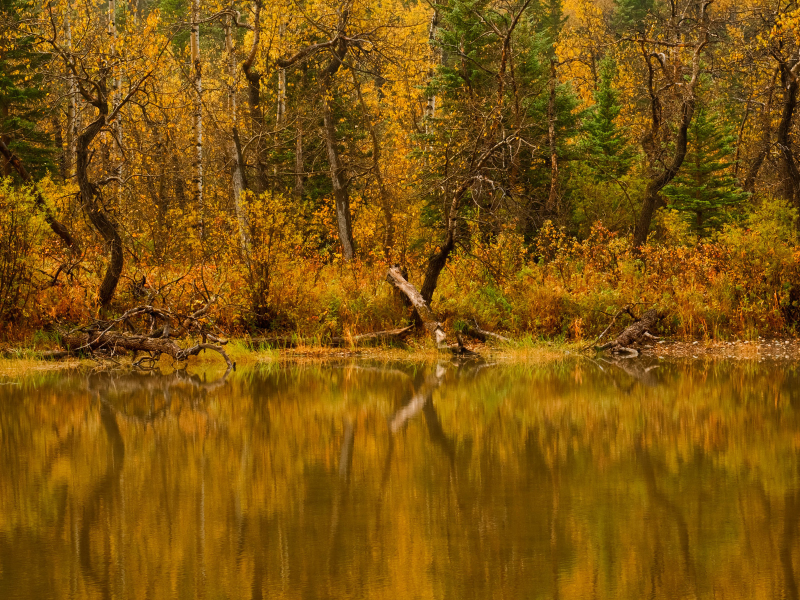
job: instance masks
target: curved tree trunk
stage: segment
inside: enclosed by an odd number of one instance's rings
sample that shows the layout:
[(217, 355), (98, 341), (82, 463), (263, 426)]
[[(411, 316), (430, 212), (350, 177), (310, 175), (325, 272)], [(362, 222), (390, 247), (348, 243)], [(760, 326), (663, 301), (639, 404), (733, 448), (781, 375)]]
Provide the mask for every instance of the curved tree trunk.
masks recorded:
[(88, 180), (89, 147), (106, 123), (108, 112), (105, 85), (102, 80), (98, 85), (101, 89), (102, 98), (97, 104), (100, 114), (78, 137), (77, 142), (76, 171), (83, 209), (88, 219), (103, 238), (109, 250), (110, 261), (98, 293), (98, 302), (101, 307), (107, 306), (112, 299), (122, 273), (123, 265), (123, 248), (117, 225), (111, 216), (107, 214), (103, 206), (100, 188)]
[(639, 248), (645, 243), (648, 237), (653, 216), (658, 204), (660, 192), (674, 178), (681, 166), (687, 153), (688, 129), (694, 114), (694, 97), (683, 102), (682, 111), (682, 118), (671, 162), (667, 168), (648, 182), (641, 211), (635, 227), (633, 243), (634, 248)]
[(246, 187), (246, 183), (241, 145), (237, 128), (238, 110), (236, 92), (236, 75), (237, 63), (235, 52), (232, 17), (228, 17), (225, 26), (226, 51), (228, 55), (229, 74), (231, 81), (228, 93), (228, 107), (233, 125), (231, 132), (230, 150), (232, 161), (232, 185), (233, 205), (238, 225), (240, 241), (240, 247), (244, 260), (249, 262), (250, 252), (250, 228), (247, 215), (242, 204), (242, 194)]

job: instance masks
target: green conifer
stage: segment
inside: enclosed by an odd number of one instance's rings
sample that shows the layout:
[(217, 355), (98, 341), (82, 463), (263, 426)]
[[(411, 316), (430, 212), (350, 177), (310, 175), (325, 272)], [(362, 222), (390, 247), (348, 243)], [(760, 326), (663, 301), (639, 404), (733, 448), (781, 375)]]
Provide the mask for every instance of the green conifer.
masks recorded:
[(633, 32), (644, 33), (645, 29), (647, 16), (655, 9), (655, 0), (614, 0), (615, 7), (611, 21), (612, 26), (618, 34), (623, 34)]
[(49, 137), (40, 130), (37, 123), (43, 116), (46, 107), (43, 102), (47, 94), (40, 66), (49, 58), (36, 48), (34, 37), (26, 32), (20, 25), (31, 12), (33, 5), (25, 0), (0, 0), (0, 73), (0, 134), (5, 142), (35, 176), (51, 166), (53, 149)]
[(614, 123), (621, 110), (617, 92), (613, 87), (613, 80), (616, 70), (616, 66), (613, 60), (607, 57), (600, 62), (599, 83), (595, 96), (595, 103), (583, 125), (586, 134), (584, 145), (588, 164), (594, 172), (597, 180), (606, 182), (618, 179), (629, 172), (635, 152), (628, 142), (624, 129)]
[(689, 130), (689, 138), (687, 155), (679, 173), (662, 192), (668, 199), (671, 208), (688, 214), (693, 228), (698, 235), (706, 235), (710, 230), (719, 228), (727, 217), (727, 210), (737, 205), (747, 198), (747, 194), (740, 189), (730, 172), (734, 150), (733, 146), (734, 138), (724, 126), (720, 125), (715, 114), (700, 106), (696, 112)]

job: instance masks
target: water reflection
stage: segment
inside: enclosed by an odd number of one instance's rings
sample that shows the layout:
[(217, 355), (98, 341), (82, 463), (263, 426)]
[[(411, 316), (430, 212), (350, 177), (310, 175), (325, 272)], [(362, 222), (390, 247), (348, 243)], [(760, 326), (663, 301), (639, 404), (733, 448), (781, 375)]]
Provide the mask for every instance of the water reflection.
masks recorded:
[(47, 374), (23, 379), (20, 386), (0, 386), (0, 598), (405, 597), (466, 598), (798, 598), (799, 426), (800, 377), (795, 367), (715, 363), (649, 363), (629, 360), (615, 363), (582, 361), (537, 368), (519, 366), (352, 364), (261, 368), (209, 379), (187, 374)]

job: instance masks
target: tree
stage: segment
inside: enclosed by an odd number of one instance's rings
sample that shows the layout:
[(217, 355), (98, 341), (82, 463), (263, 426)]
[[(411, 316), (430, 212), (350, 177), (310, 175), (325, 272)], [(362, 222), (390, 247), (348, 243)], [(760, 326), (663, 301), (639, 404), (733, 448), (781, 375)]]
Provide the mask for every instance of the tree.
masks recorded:
[[(95, 112), (89, 123), (79, 134), (76, 141), (76, 175), (82, 208), (88, 220), (103, 239), (109, 253), (109, 262), (98, 291), (98, 306), (104, 310), (112, 300), (121, 276), (124, 263), (124, 251), (120, 224), (105, 204), (103, 187), (116, 177), (96, 178), (90, 168), (94, 152), (93, 144), (100, 133), (112, 130), (121, 110), (139, 94), (158, 66), (166, 46), (154, 49), (149, 44), (148, 34), (153, 35), (158, 18), (151, 18), (152, 22), (145, 25), (140, 47), (130, 47), (125, 67), (128, 91), (112, 109), (112, 102), (116, 90), (114, 85), (109, 88), (108, 82), (112, 79), (114, 68), (119, 66), (119, 58), (111, 62), (107, 59), (111, 54), (103, 43), (100, 27), (94, 27), (89, 42), (91, 52), (77, 53), (60, 43), (61, 35), (51, 14), (51, 29), (46, 41), (56, 54), (61, 56), (70, 69), (79, 93)], [(87, 15), (87, 22), (91, 22), (91, 15)]]
[[(568, 87), (558, 83), (555, 43), (563, 21), (558, 0), (542, 4), (530, 1), (459, 0), (439, 9), (435, 42), (441, 58), (426, 95), (437, 99), (436, 117), (428, 117), (421, 138), (427, 221), (441, 232), (437, 246), (428, 259), (420, 294), (430, 303), (441, 272), (457, 243), (465, 244), (468, 239), (468, 219), (476, 222), (486, 236), (508, 223), (517, 221), (525, 232), (559, 209), (559, 159), (576, 119), (574, 113), (575, 103)], [(542, 164), (548, 167), (546, 176)]]
[[(40, 125), (46, 116), (47, 105), (44, 101), (47, 96), (47, 89), (43, 82), (45, 65), (49, 59), (48, 55), (37, 50), (34, 37), (25, 24), (26, 17), (31, 15), (34, 5), (26, 0), (0, 0), (0, 139), (26, 166), (33, 177), (37, 178), (52, 167), (52, 157), (54, 150), (50, 136), (43, 132)], [(10, 175), (13, 171), (11, 163), (4, 160), (3, 175)]]
[[(655, 210), (662, 204), (661, 191), (677, 174), (686, 157), (688, 129), (694, 116), (697, 88), (700, 83), (701, 59), (711, 37), (710, 1), (704, 1), (698, 5), (688, 1), (685, 6), (675, 2), (671, 3), (662, 32), (650, 32), (650, 37), (640, 36), (636, 39), (646, 70), (645, 78), (650, 115), (649, 128), (642, 140), (649, 178), (634, 232), (633, 245), (637, 249), (646, 242)], [(689, 21), (683, 17), (687, 10), (695, 17)]]
[(614, 61), (607, 57), (600, 62), (599, 82), (595, 97), (595, 103), (583, 124), (586, 135), (582, 149), (586, 154), (586, 161), (595, 173), (597, 180), (604, 182), (616, 180), (629, 172), (635, 152), (628, 142), (625, 129), (617, 125), (616, 121), (621, 111), (617, 91), (612, 87), (616, 69)]
[(698, 235), (704, 235), (711, 229), (719, 227), (725, 219), (725, 211), (743, 201), (748, 196), (738, 186), (730, 171), (733, 164), (732, 158), (735, 152), (732, 144), (735, 138), (720, 125), (715, 115), (704, 108), (698, 108), (690, 128), (687, 155), (680, 174), (662, 191), (669, 200), (669, 206), (679, 211), (689, 213), (693, 227)]
[(612, 27), (619, 33), (637, 32), (643, 34), (646, 26), (645, 22), (647, 17), (655, 7), (655, 0), (614, 0), (614, 10), (612, 18)]

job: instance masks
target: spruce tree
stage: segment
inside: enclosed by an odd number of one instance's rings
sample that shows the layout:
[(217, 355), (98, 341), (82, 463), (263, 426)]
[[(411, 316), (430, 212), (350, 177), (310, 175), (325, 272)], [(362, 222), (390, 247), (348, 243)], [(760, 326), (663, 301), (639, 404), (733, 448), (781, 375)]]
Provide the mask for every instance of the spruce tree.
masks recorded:
[[(49, 58), (35, 48), (35, 38), (26, 32), (22, 24), (32, 11), (33, 4), (24, 0), (0, 0), (0, 89), (0, 137), (22, 161), (34, 177), (52, 166), (52, 147), (49, 137), (39, 129), (37, 122), (42, 118), (46, 107), (43, 102), (47, 94), (43, 84), (42, 64)], [(10, 174), (8, 167), (3, 174)]]
[(626, 139), (625, 131), (614, 122), (622, 110), (618, 100), (618, 93), (613, 87), (613, 80), (616, 70), (616, 66), (613, 60), (607, 57), (600, 62), (599, 83), (595, 96), (595, 103), (583, 125), (586, 135), (583, 149), (586, 153), (586, 160), (598, 181), (608, 182), (620, 178), (629, 172), (635, 152)]
[(680, 172), (662, 192), (669, 200), (669, 207), (688, 214), (696, 234), (703, 236), (711, 230), (719, 228), (726, 219), (726, 211), (742, 202), (748, 196), (738, 186), (736, 181), (730, 173), (733, 161), (734, 150), (733, 146), (734, 138), (724, 126), (720, 125), (715, 115), (703, 107), (698, 107), (689, 130), (688, 151)]
[(632, 32), (644, 33), (645, 31), (647, 17), (655, 8), (655, 0), (614, 0), (614, 4), (615, 8), (612, 16), (611, 23), (614, 30), (620, 35)]

